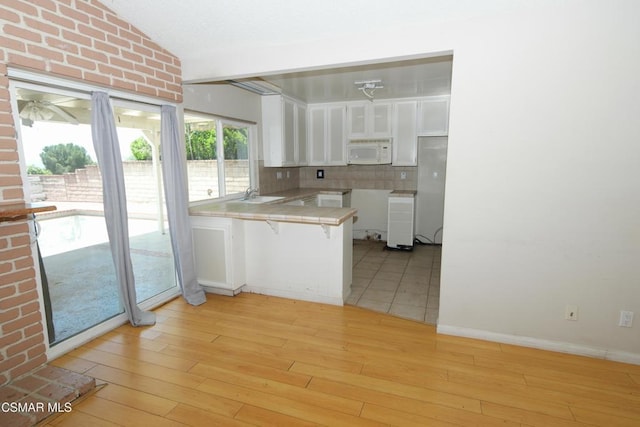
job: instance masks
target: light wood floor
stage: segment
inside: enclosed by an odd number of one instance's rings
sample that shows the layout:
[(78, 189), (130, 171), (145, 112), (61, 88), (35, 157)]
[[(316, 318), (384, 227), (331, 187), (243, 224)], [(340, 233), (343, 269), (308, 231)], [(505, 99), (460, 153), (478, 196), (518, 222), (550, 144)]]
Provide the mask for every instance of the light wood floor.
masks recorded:
[(90, 375), (108, 384), (74, 406), (72, 411), (47, 422), (52, 426), (108, 426), (117, 425), (157, 427), (173, 425), (215, 426), (276, 425), (284, 426), (311, 425), (346, 426), (372, 425), (423, 426), (512, 425), (557, 426), (599, 425), (604, 426), (640, 426), (640, 366), (630, 365), (435, 334), (433, 326), (351, 306), (337, 307), (242, 293), (235, 297), (209, 296), (206, 304), (192, 308), (179, 298), (156, 310), (158, 321), (154, 327), (123, 326), (55, 360), (52, 364)]

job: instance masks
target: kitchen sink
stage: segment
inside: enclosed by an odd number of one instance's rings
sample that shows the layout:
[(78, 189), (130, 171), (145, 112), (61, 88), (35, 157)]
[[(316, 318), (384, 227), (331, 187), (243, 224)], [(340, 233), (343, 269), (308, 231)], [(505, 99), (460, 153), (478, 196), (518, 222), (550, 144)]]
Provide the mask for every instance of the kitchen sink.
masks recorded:
[(246, 199), (238, 199), (233, 201), (233, 202), (244, 203), (259, 204), (271, 202), (279, 200), (284, 199), (284, 197), (276, 196), (257, 196), (252, 198)]

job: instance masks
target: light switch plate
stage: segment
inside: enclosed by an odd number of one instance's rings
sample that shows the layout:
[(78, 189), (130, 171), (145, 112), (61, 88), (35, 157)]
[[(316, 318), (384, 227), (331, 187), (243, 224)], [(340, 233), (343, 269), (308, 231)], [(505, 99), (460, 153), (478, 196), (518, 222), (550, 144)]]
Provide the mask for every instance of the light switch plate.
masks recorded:
[(628, 327), (628, 328), (632, 327), (633, 321), (633, 317), (634, 313), (630, 311), (626, 311), (622, 310), (620, 312), (619, 326), (622, 327)]

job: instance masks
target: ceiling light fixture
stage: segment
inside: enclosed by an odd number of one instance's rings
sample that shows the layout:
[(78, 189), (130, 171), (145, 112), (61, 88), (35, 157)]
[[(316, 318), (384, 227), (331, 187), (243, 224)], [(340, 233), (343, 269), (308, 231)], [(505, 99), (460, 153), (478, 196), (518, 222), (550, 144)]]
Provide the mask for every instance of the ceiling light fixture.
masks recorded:
[(357, 86), (360, 86), (356, 88), (362, 91), (365, 96), (373, 103), (374, 93), (377, 89), (385, 88), (382, 84), (382, 80), (367, 80), (365, 81), (358, 81), (353, 83)]

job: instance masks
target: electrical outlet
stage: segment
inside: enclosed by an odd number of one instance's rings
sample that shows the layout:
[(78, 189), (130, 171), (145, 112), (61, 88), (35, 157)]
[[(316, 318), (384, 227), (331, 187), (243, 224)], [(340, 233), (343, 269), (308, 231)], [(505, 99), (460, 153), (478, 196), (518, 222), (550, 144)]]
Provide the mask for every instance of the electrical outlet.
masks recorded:
[(622, 310), (620, 312), (619, 326), (622, 327), (628, 327), (628, 328), (632, 327), (634, 313), (630, 311), (626, 311)]
[(281, 171), (277, 171), (276, 174), (276, 179), (278, 180), (282, 179), (282, 173)]
[(407, 173), (403, 171), (400, 174), (400, 178), (401, 180), (405, 180), (407, 177)]
[(565, 318), (566, 320), (570, 320), (577, 321), (578, 319), (578, 307), (575, 305), (567, 305), (565, 311)]

